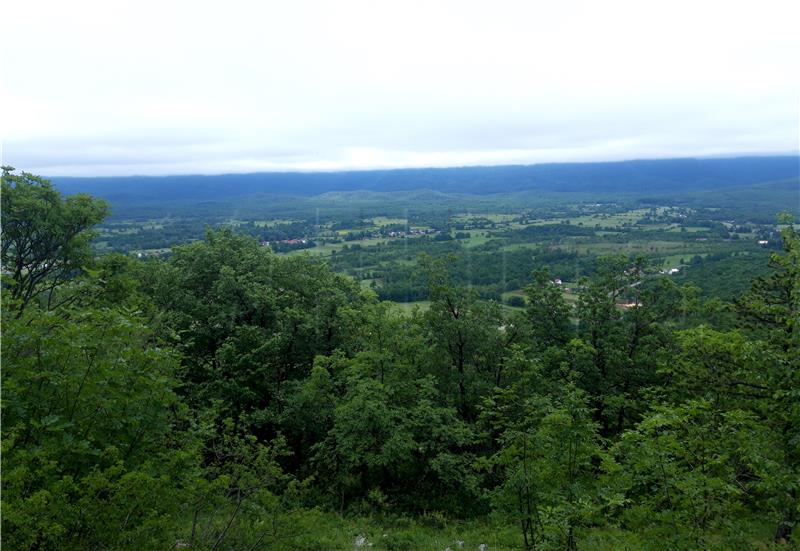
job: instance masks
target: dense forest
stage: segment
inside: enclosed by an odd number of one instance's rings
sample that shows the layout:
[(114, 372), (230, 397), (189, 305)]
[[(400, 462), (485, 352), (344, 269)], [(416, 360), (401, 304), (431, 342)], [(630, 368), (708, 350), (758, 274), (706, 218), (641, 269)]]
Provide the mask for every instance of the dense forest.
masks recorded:
[(194, 199), (205, 201), (264, 193), (295, 195), (318, 195), (326, 192), (364, 190), (391, 192), (425, 189), (448, 193), (492, 194), (525, 191), (568, 193), (619, 194), (636, 193), (671, 194), (690, 191), (708, 190), (796, 178), (798, 174), (798, 157), (794, 155), (767, 157), (698, 158), (625, 161), (594, 163), (559, 163), (531, 165), (321, 172), (310, 173), (284, 172), (200, 176), (57, 178), (54, 183), (65, 193), (86, 191), (109, 200), (123, 197), (130, 201), (149, 200), (165, 201)]
[[(442, 241), (442, 255), (421, 254), (414, 268), (431, 307), (405, 316), (347, 275), (307, 255), (280, 255), (230, 228), (207, 229), (203, 239), (175, 247), (167, 258), (98, 254), (90, 247), (97, 227), (109, 213), (106, 201), (83, 194), (64, 196), (45, 179), (4, 166), (2, 178), (2, 537), (8, 549), (395, 549), (775, 549), (797, 548), (800, 493), (800, 236), (792, 223), (785, 223), (775, 248), (765, 255), (748, 290), (727, 300), (703, 295), (691, 281), (667, 277), (647, 259), (634, 255), (600, 256), (582, 270), (575, 302), (567, 302), (554, 280), (566, 268), (544, 254), (512, 276), (524, 287), (524, 308), (506, 308), (473, 283), (494, 261), (467, 270), (452, 241)], [(568, 231), (547, 227), (527, 232)]]

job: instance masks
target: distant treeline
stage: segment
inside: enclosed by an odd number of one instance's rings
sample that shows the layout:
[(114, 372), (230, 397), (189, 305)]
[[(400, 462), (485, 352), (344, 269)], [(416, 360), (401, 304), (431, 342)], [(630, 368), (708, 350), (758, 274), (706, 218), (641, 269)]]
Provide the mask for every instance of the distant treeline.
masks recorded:
[(152, 177), (52, 178), (57, 187), (66, 194), (85, 192), (117, 203), (148, 201), (218, 201), (234, 197), (265, 193), (298, 196), (312, 196), (335, 191), (367, 190), (388, 192), (427, 189), (448, 193), (486, 194), (533, 191), (609, 194), (653, 194), (660, 195), (747, 185), (800, 177), (800, 167), (797, 156), (745, 157), (722, 159), (691, 159), (642, 160), (600, 163), (574, 163), (482, 167), (441, 168), (312, 173), (267, 173)]

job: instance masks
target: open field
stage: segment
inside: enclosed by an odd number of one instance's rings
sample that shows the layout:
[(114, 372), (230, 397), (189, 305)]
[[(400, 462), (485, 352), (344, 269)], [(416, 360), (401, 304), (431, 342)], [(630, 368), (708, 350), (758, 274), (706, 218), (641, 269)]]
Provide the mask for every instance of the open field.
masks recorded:
[(468, 232), (471, 236), (467, 239), (460, 240), (463, 245), (468, 248), (477, 246), (485, 244), (490, 238), (489, 234), (485, 231), (476, 230), (472, 230)]
[(391, 225), (408, 225), (408, 218), (393, 218), (381, 216), (377, 216), (372, 218), (372, 225), (379, 227)]
[(518, 218), (519, 215), (503, 213), (463, 213), (452, 216), (452, 220), (455, 222), (471, 222), (481, 220), (487, 220), (491, 222), (498, 223), (510, 222)]
[(635, 241), (619, 243), (615, 242), (602, 242), (588, 243), (574, 242), (561, 245), (563, 249), (577, 252), (580, 254), (590, 254), (605, 255), (621, 253), (626, 254), (649, 254), (656, 255), (668, 253), (673, 254), (679, 254), (675, 251), (686, 251), (686, 254), (693, 249), (692, 244), (688, 243), (668, 241)]
[[(522, 202), (516, 209), (506, 204), (496, 209), (457, 210), (444, 204), (434, 209), (435, 216), (422, 216), (410, 206), (397, 215), (370, 213), (368, 207), (359, 207), (359, 215), (344, 219), (321, 217), (317, 207), (307, 216), (284, 215), (250, 219), (240, 216), (221, 219), (219, 225), (270, 242), (285, 243), (306, 238), (318, 244), (309, 248), (283, 247), (287, 255), (306, 255), (329, 262), (334, 269), (350, 274), (385, 299), (407, 300), (411, 296), (424, 308), (424, 282), (418, 277), (420, 254), (442, 259), (452, 255), (459, 260), (456, 280), (472, 286), (484, 298), (507, 302), (514, 292), (529, 283), (532, 269), (548, 266), (558, 278), (572, 280), (591, 273), (591, 267), (598, 257), (607, 255), (646, 256), (664, 269), (682, 267), (682, 273), (695, 270), (692, 259), (704, 262), (713, 257), (757, 251), (759, 240), (775, 241), (777, 224), (756, 224), (746, 217), (739, 221), (714, 206), (701, 211), (696, 207), (626, 207), (619, 203), (589, 202), (555, 204), (534, 209)], [(118, 250), (135, 255), (167, 254), (173, 244), (201, 238), (207, 224), (202, 220), (151, 217), (143, 220), (114, 220), (101, 227), (94, 249), (103, 253)], [(376, 235), (388, 226), (435, 230), (433, 234), (401, 236)], [(336, 195), (343, 201), (355, 201), (359, 194)], [(713, 282), (702, 280), (697, 284), (713, 286)]]
[(515, 224), (516, 227), (523, 227), (527, 225), (542, 225), (562, 223), (567, 223), (581, 226), (605, 228), (618, 228), (626, 225), (630, 225), (634, 224), (650, 211), (647, 209), (634, 209), (626, 212), (611, 214), (602, 214), (598, 213), (573, 216), (568, 216), (536, 219), (528, 220), (526, 224), (518, 223)]

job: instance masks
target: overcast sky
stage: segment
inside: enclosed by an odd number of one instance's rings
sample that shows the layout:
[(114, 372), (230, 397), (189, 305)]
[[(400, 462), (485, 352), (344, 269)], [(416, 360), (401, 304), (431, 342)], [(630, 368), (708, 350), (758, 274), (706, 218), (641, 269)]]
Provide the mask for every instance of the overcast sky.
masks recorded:
[(383, 1), (104, 0), (29, 0), (3, 2), (0, 134), (4, 164), (51, 176), (204, 173), (555, 162), (798, 151), (800, 136), (800, 5), (796, 0), (544, 1)]

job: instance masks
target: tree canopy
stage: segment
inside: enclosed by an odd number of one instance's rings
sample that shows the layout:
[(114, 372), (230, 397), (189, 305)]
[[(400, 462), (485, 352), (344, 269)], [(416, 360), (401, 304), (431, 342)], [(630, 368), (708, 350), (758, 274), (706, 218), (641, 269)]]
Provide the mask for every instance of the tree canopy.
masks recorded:
[[(343, 528), (364, 519), (440, 529), (472, 520), (509, 530), (517, 549), (603, 548), (600, 540), (644, 549), (737, 549), (795, 544), (800, 485), (800, 238), (791, 223), (782, 226), (782, 250), (773, 253), (768, 275), (755, 279), (750, 290), (725, 308), (735, 324), (703, 314), (694, 286), (680, 287), (638, 257), (606, 256), (580, 284), (575, 304), (569, 304), (545, 267), (531, 274), (525, 310), (510, 311), (453, 279), (458, 260), (422, 259), (430, 309), (405, 316), (351, 279), (309, 256), (282, 256), (229, 229), (206, 231), (205, 239), (175, 248), (169, 258), (143, 260), (91, 253), (92, 228), (108, 211), (104, 203), (83, 195), (63, 198), (45, 179), (3, 171), (2, 514), (4, 544), (15, 549), (310, 549), (343, 547), (330, 533), (345, 530), (351, 546), (367, 546), (368, 536)], [(375, 539), (376, 549), (417, 549), (418, 542), (409, 531)], [(338, 529), (323, 533), (323, 525), (333, 517)]]

